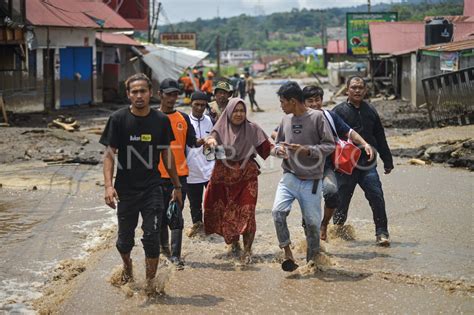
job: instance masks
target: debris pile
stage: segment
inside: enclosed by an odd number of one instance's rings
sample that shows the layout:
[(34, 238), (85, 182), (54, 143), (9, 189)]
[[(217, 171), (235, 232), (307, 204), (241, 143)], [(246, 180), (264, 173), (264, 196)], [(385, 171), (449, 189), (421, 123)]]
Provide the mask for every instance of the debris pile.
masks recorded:
[(423, 164), (417, 161), (423, 161), (430, 165), (431, 162), (438, 163), (446, 163), (454, 167), (466, 168), (474, 172), (474, 140), (472, 138), (456, 141), (448, 141), (435, 144), (425, 145), (415, 148), (401, 148), (392, 150), (393, 155), (401, 157), (412, 158), (410, 164), (420, 165)]

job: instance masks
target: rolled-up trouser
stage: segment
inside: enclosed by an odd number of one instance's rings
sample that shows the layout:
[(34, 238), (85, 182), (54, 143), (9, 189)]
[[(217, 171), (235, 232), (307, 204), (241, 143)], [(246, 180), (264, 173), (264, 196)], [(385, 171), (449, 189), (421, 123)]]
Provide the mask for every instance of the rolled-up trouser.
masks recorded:
[(143, 235), (141, 240), (144, 248), (146, 258), (159, 258), (160, 250), (159, 242), (161, 221), (163, 210), (163, 194), (161, 185), (153, 185), (142, 191), (126, 194), (120, 194), (117, 211), (118, 225), (118, 236), (116, 246), (119, 252), (123, 254), (130, 253), (134, 245), (135, 230), (137, 226), (140, 212), (142, 217), (142, 225)]
[(321, 181), (317, 179), (317, 189), (313, 190), (315, 180), (303, 180), (290, 173), (284, 173), (278, 185), (273, 206), (272, 213), (280, 248), (283, 248), (291, 244), (290, 235), (287, 223), (287, 217), (291, 210), (291, 205), (294, 200), (298, 200), (302, 213), (303, 219), (305, 223), (305, 232), (307, 244), (307, 261), (314, 259), (315, 255), (319, 253), (320, 247), (321, 202), (321, 192), (322, 188)]
[(332, 167), (332, 162), (330, 166), (325, 166), (323, 175), (322, 188), (325, 206), (332, 209), (337, 208), (339, 204), (339, 198), (337, 182), (336, 176), (335, 172)]

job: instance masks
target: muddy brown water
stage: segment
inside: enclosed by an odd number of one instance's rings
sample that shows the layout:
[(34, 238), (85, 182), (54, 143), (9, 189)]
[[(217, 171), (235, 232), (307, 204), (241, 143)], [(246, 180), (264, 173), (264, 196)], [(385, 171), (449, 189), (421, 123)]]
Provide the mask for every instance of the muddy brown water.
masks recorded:
[[(332, 264), (312, 273), (284, 273), (280, 266), (282, 255), (278, 247), (271, 215), (274, 193), (281, 174), (280, 160), (270, 158), (262, 164), (262, 174), (259, 179), (259, 195), (257, 207), (257, 232), (253, 250), (253, 263), (243, 267), (236, 257), (228, 256), (222, 238), (218, 236), (201, 236), (191, 239), (184, 237), (183, 251), (185, 270), (173, 271), (163, 258), (160, 272), (170, 272), (164, 295), (148, 298), (143, 294), (144, 260), (139, 231), (133, 253), (137, 283), (131, 291), (113, 287), (108, 281), (115, 266), (120, 265), (120, 258), (114, 247), (115, 236), (108, 238), (114, 226), (114, 211), (103, 206), (102, 187), (95, 185), (102, 177), (100, 166), (46, 166), (41, 163), (2, 166), (0, 174), (0, 242), (0, 313), (33, 311), (32, 300), (42, 296), (36, 310), (69, 313), (108, 314), (115, 313), (278, 313), (350, 312), (379, 313), (474, 313), (473, 294), (474, 279), (472, 236), (473, 174), (462, 170), (451, 169), (441, 165), (423, 166), (409, 166), (404, 159), (396, 159), (396, 168), (391, 175), (380, 175), (384, 186), (392, 245), (389, 249), (376, 246), (371, 212), (361, 190), (357, 188), (352, 201), (348, 222), (355, 229), (355, 241), (330, 239), (322, 244)], [(275, 84), (258, 85), (257, 99), (266, 113), (249, 113), (250, 119), (260, 124), (269, 133), (279, 123), (281, 116)], [(289, 218), (290, 231), (298, 264), (304, 265), (304, 239), (299, 208), (296, 202)], [(54, 271), (61, 261), (74, 259), (79, 262), (72, 272), (65, 263), (62, 278), (80, 275), (75, 280), (62, 282), (53, 289), (59, 294), (50, 296), (46, 294), (58, 273)], [(189, 208), (185, 207), (186, 228), (190, 226)]]

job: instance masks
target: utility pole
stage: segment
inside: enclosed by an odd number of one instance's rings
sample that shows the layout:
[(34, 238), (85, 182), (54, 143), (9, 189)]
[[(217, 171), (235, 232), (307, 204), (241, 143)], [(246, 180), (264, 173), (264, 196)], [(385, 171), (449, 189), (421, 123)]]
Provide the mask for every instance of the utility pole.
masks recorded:
[(220, 35), (217, 35), (216, 41), (216, 45), (217, 61), (217, 76), (220, 76)]
[(158, 26), (159, 15), (160, 15), (162, 3), (160, 1), (158, 4), (158, 8), (155, 14), (155, 19), (153, 24), (152, 35), (152, 43), (155, 43), (156, 33)]
[[(369, 63), (370, 75), (371, 79), (373, 96), (375, 96), (376, 91), (375, 82), (374, 75), (375, 77), (374, 67), (375, 65), (374, 58), (372, 50), (373, 49), (369, 46), (370, 47), (369, 56)], [(371, 0), (368, 0), (368, 13), (371, 13)]]
[(155, 0), (151, 0), (151, 11), (149, 8), (148, 21), (148, 42), (151, 43), (152, 31), (154, 19), (155, 4)]

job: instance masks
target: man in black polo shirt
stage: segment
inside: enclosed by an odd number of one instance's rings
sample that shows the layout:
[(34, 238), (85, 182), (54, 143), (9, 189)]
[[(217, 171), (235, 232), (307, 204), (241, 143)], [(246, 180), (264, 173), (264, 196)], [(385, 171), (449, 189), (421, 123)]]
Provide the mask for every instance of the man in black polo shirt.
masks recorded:
[[(348, 175), (336, 172), (340, 201), (339, 205), (333, 217), (334, 224), (342, 226), (346, 220), (350, 202), (355, 188), (357, 184), (362, 188), (373, 212), (377, 244), (381, 246), (389, 246), (390, 242), (385, 204), (381, 181), (380, 181), (376, 167), (376, 157), (371, 161), (363, 150), (358, 165), (351, 175)], [(394, 167), (391, 153), (387, 143), (384, 130), (379, 115), (373, 106), (364, 101), (364, 97), (367, 91), (366, 84), (362, 78), (355, 76), (347, 80), (348, 96), (348, 100), (336, 106), (333, 111), (341, 117), (351, 128), (357, 132), (379, 153), (384, 165), (385, 174), (389, 174)]]
[[(172, 153), (168, 148), (174, 137), (168, 117), (162, 113), (150, 108), (149, 103), (152, 93), (151, 82), (147, 76), (141, 73), (130, 76), (126, 82), (127, 95), (132, 105), (116, 111), (110, 117), (99, 142), (107, 147), (104, 158), (105, 203), (115, 210), (117, 201), (118, 235), (116, 246), (123, 260), (122, 285), (133, 280), (132, 261), (130, 254), (134, 244), (135, 229), (138, 222), (139, 213), (141, 213), (143, 234), (142, 241), (145, 252), (146, 274), (147, 285), (145, 290), (150, 294), (156, 292), (154, 281), (158, 264), (160, 251), (159, 238), (162, 214), (164, 210), (160, 171), (156, 168), (161, 158), (171, 163), (165, 163), (165, 167), (170, 175), (174, 187), (173, 198), (182, 204), (181, 187), (177, 174)], [(114, 187), (112, 184), (115, 154), (118, 154), (117, 174)]]

